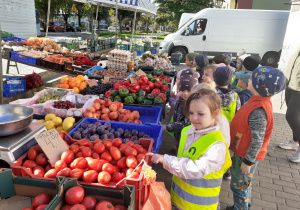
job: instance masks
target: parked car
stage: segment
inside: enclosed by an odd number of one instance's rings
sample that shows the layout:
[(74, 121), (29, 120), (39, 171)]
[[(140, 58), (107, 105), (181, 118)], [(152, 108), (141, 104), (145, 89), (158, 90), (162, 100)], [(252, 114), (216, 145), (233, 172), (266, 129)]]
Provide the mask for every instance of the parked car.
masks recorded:
[(145, 26), (140, 26), (139, 29), (140, 31), (144, 31), (145, 30)]
[(117, 26), (109, 26), (108, 29), (109, 32), (115, 32), (117, 28), (118, 32), (120, 28), (119, 26), (115, 27)]
[(68, 24), (65, 28), (67, 32), (70, 31), (75, 32), (76, 31), (80, 31), (81, 33), (82, 29), (79, 25), (75, 24)]
[[(65, 27), (60, 24), (61, 23), (55, 22), (49, 22), (48, 31), (52, 31), (55, 32), (59, 31), (63, 32), (65, 29), (63, 28)], [(46, 26), (45, 24), (44, 29), (46, 32)]]

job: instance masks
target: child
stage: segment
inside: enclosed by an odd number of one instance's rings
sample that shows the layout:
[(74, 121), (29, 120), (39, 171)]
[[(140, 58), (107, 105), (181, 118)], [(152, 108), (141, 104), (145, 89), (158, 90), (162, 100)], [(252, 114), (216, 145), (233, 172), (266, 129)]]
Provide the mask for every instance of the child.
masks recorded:
[(204, 54), (200, 55), (195, 56), (194, 67), (196, 67), (196, 71), (198, 72), (200, 76), (199, 79), (199, 83), (201, 83), (201, 80), (204, 73), (204, 67), (208, 66), (209, 62), (208, 57)]
[(234, 205), (225, 209), (227, 210), (236, 210), (240, 209), (247, 210), (251, 196), (252, 181), (255, 170), (260, 161), (264, 159), (273, 129), (273, 115), (271, 97), (285, 89), (286, 85), (286, 79), (283, 73), (277, 69), (270, 67), (260, 67), (253, 71), (252, 76), (248, 83), (248, 88), (253, 94), (250, 100), (238, 111), (231, 124), (230, 130), (231, 136), (231, 143), (230, 148), (234, 153), (232, 168), (231, 190), (233, 191)]
[(227, 67), (218, 67), (213, 73), (214, 80), (216, 84), (216, 88), (217, 92), (221, 98), (222, 100), (222, 105), (221, 114), (225, 116), (229, 122), (229, 124), (232, 120), (235, 114), (240, 107), (240, 101), (239, 97), (235, 91), (227, 88), (233, 76), (233, 72)]
[(247, 71), (252, 71), (256, 69), (260, 64), (261, 60), (259, 56), (256, 56), (253, 55), (246, 57), (243, 62), (242, 69), (244, 72)]
[(244, 54), (240, 56), (236, 59), (236, 72), (238, 72), (242, 71), (243, 62), (246, 57), (250, 56), (250, 54)]
[[(165, 126), (164, 125), (164, 130), (166, 130), (175, 138), (177, 147), (180, 138), (181, 130), (185, 127), (189, 125), (190, 125), (190, 123), (189, 119), (184, 116), (183, 110), (185, 102), (188, 98), (190, 94), (192, 87), (198, 83), (198, 79), (199, 75), (197, 72), (192, 69), (188, 69), (182, 71), (180, 76), (179, 87), (180, 96), (174, 108), (174, 113), (172, 118), (170, 122)], [(174, 149), (178, 149), (176, 148), (178, 147), (172, 149), (172, 153), (175, 153)]]
[(239, 92), (238, 93), (241, 102), (241, 106), (242, 106), (247, 103), (252, 96), (253, 95), (251, 91), (247, 89), (248, 87), (248, 83), (252, 76), (252, 72), (250, 71), (243, 72), (243, 71), (241, 72), (236, 72), (235, 74), (236, 78), (238, 81), (237, 86), (243, 90)]
[(188, 53), (186, 56), (186, 64), (189, 68), (193, 68), (194, 66), (194, 62), (195, 56), (200, 55), (197, 53)]
[(213, 78), (213, 73), (216, 69), (218, 67), (211, 65), (210, 66), (204, 67), (204, 73), (202, 77), (202, 81), (200, 82), (204, 83), (208, 83), (215, 80)]
[(218, 199), (222, 181), (222, 177), (224, 173), (231, 165), (231, 160), (229, 154), (228, 146), (224, 137), (220, 131), (217, 123), (220, 110), (221, 100), (215, 91), (208, 89), (202, 89), (197, 92), (190, 95), (187, 101), (184, 109), (184, 113), (190, 120), (192, 125), (184, 128), (181, 133), (180, 143), (177, 157), (168, 155), (164, 155), (149, 153), (146, 155), (152, 155), (151, 161), (154, 163), (162, 163), (164, 168), (174, 175), (171, 189), (171, 197), (173, 205), (177, 208), (186, 210), (203, 209), (216, 210), (218, 205)]
[(235, 72), (235, 68), (231, 66), (230, 65), (231, 60), (231, 56), (227, 56), (230, 54), (228, 53), (224, 53), (226, 54), (220, 55), (215, 56), (212, 60), (212, 64), (219, 64), (224, 63), (231, 71)]

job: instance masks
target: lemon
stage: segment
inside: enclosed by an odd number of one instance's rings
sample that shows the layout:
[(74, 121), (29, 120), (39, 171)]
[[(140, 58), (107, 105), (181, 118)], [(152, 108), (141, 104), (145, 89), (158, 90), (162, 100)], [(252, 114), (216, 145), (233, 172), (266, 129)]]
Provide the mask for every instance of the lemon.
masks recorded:
[(53, 124), (54, 122), (55, 127), (60, 126), (62, 123), (62, 119), (60, 117), (56, 117), (52, 119)]
[(57, 116), (54, 115), (56, 114), (47, 114), (45, 117), (45, 121), (50, 121)]
[(68, 130), (73, 126), (73, 123), (71, 122), (64, 122), (63, 125), (63, 130), (67, 131)]
[(61, 125), (62, 126), (59, 126), (55, 129), (59, 132), (63, 130), (63, 126)]
[(73, 125), (75, 122), (75, 118), (72, 117), (68, 117), (64, 119), (64, 123), (67, 122), (71, 122)]
[(46, 121), (45, 124), (45, 126), (47, 130), (51, 130), (51, 129), (55, 128), (55, 126), (53, 122), (51, 121)]
[(38, 120), (37, 123), (45, 123), (46, 121), (42, 119), (40, 120)]

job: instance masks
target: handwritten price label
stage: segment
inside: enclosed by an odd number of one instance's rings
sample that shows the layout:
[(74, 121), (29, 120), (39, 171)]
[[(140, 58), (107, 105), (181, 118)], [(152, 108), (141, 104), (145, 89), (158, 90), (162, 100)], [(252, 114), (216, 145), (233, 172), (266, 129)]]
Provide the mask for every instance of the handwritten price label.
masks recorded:
[(35, 136), (35, 138), (38, 143), (48, 158), (51, 165), (54, 166), (55, 162), (59, 160), (62, 153), (63, 152), (66, 150), (68, 150), (68, 147), (57, 131), (55, 129), (51, 129), (51, 130), (43, 132)]

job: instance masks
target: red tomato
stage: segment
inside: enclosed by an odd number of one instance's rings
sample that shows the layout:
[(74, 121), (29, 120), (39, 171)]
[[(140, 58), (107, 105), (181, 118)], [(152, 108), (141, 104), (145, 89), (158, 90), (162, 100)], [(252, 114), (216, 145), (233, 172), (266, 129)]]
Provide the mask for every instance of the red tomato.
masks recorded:
[(112, 160), (112, 156), (108, 153), (110, 152), (106, 151), (102, 153), (100, 157), (101, 157), (101, 159), (107, 160), (109, 162), (113, 161)]
[(91, 142), (89, 142), (89, 146), (88, 146), (92, 151), (93, 149), (94, 144)]
[(120, 170), (120, 168), (118, 166), (114, 165), (113, 164), (114, 170), (113, 172), (119, 172)]
[(126, 162), (126, 157), (122, 157), (119, 161), (118, 159), (117, 166), (120, 168), (126, 168), (127, 167)]
[(66, 167), (67, 168), (65, 168), (61, 170), (57, 173), (57, 176), (60, 176), (69, 177), (72, 170), (71, 169)]
[(125, 206), (121, 205), (116, 205), (115, 207), (114, 205), (114, 210), (127, 210), (127, 208)]
[(32, 208), (34, 209), (43, 204), (49, 204), (51, 200), (50, 196), (49, 195), (45, 193), (40, 193), (42, 194), (38, 194), (37, 197), (36, 195), (32, 202)]
[(76, 204), (72, 206), (70, 210), (86, 210), (86, 207), (84, 205), (80, 204)]
[(131, 178), (135, 179), (139, 178), (139, 174), (137, 172), (133, 172), (128, 176), (126, 177)]
[(61, 160), (64, 160), (68, 165), (71, 161), (72, 163), (72, 161), (74, 157), (74, 152), (70, 150), (67, 150), (63, 152), (61, 156)]
[(98, 182), (102, 184), (106, 184), (110, 182), (111, 178), (111, 176), (108, 172), (104, 171), (103, 171), (99, 173), (98, 178)]
[(87, 164), (87, 160), (85, 158), (81, 157), (77, 158), (74, 160), (73, 161), (70, 165), (70, 168), (73, 169), (78, 168), (82, 169), (86, 168)]
[(31, 168), (31, 169), (37, 166), (38, 165), (35, 161), (31, 160), (26, 160), (23, 164), (23, 166), (27, 168)]
[(44, 153), (41, 153), (37, 155), (36, 159), (36, 163), (39, 165), (47, 165), (48, 163), (48, 159)]
[(136, 158), (132, 156), (128, 156), (126, 159), (126, 163), (127, 167), (131, 168), (135, 168), (137, 166), (137, 162)]
[(52, 168), (51, 164), (47, 164), (47, 166), (45, 168), (45, 172), (49, 171), (51, 168), (52, 170)]
[(94, 146), (96, 143), (102, 143), (102, 140), (101, 139), (97, 139), (93, 142)]
[(102, 167), (102, 171), (105, 171), (109, 173), (110, 174), (112, 174), (114, 171), (114, 166), (113, 165), (109, 163), (105, 163)]
[(77, 152), (75, 156), (76, 158), (83, 157), (83, 155), (81, 151), (78, 152), (78, 154)]
[(77, 143), (81, 146), (89, 146), (89, 141), (86, 139), (80, 139), (82, 140), (78, 140)]
[(140, 174), (142, 169), (142, 166), (144, 165), (141, 165), (137, 167), (136, 172)]
[(84, 157), (91, 157), (92, 153), (92, 151), (90, 147), (85, 147), (81, 149), (81, 151)]
[(67, 190), (65, 194), (65, 200), (68, 204), (72, 205), (81, 203), (84, 197), (84, 190), (83, 188), (79, 186), (74, 186), (76, 187), (73, 187)]
[(126, 172), (126, 177), (127, 177), (135, 170), (133, 168), (129, 168)]
[(86, 171), (83, 173), (82, 178), (84, 182), (93, 182), (97, 180), (98, 175), (97, 171), (93, 170), (90, 170)]
[(84, 172), (84, 170), (82, 169), (77, 168), (73, 169), (70, 173), (70, 177), (78, 179), (80, 179)]
[(47, 208), (48, 204), (43, 204), (41, 205), (34, 209), (37, 210), (45, 210)]
[(128, 147), (125, 151), (125, 153), (124, 151), (125, 156), (136, 156), (137, 154), (137, 150), (131, 147)]
[(81, 203), (83, 205), (86, 207), (86, 210), (94, 210), (97, 203), (96, 199), (94, 197), (90, 196), (86, 196), (86, 198), (85, 196)]
[(49, 170), (45, 173), (44, 177), (49, 178), (55, 178), (57, 174), (57, 171), (55, 169), (51, 169)]
[(87, 165), (89, 169), (94, 170), (98, 172), (101, 170), (102, 166), (103, 165), (101, 161), (97, 159), (90, 159), (87, 161)]
[(93, 146), (94, 151), (100, 154), (104, 152), (105, 150), (105, 145), (102, 143), (101, 142), (94, 144), (94, 148)]
[(122, 155), (120, 151), (117, 147), (112, 146), (109, 151), (110, 151), (110, 153), (113, 158), (113, 159), (117, 161), (117, 160), (121, 159)]
[(31, 147), (28, 152), (28, 159), (31, 160), (35, 160), (37, 156), (39, 153), (38, 149), (34, 146), (35, 147)]
[(55, 169), (58, 171), (59, 171), (67, 167), (67, 165), (65, 161), (63, 160), (60, 160), (56, 161), (55, 165)]
[(125, 144), (131, 147), (135, 144), (134, 143), (133, 141), (129, 141)]
[(63, 210), (70, 210), (72, 206), (68, 204), (66, 204), (60, 209)]
[(124, 156), (125, 152), (125, 151), (127, 148), (131, 148), (127, 145), (123, 145), (125, 146), (120, 147), (120, 149), (119, 149), (122, 155), (123, 154)]
[(144, 153), (143, 152), (144, 148), (140, 145), (139, 144), (135, 144), (134, 143), (133, 148), (136, 149), (138, 154)]
[(117, 165), (117, 161), (116, 160), (112, 160), (110, 163), (113, 165)]
[(100, 155), (96, 152), (93, 152), (91, 157), (94, 159), (100, 159)]
[(117, 172), (113, 172), (111, 175), (111, 181), (117, 183), (124, 178), (122, 174), (123, 173)]
[(71, 145), (69, 148), (71, 152), (72, 150), (74, 154), (77, 154), (79, 151), (79, 146), (77, 145)]
[(22, 210), (35, 210), (33, 208), (29, 207), (25, 207), (25, 208), (20, 209)]
[(118, 147), (122, 144), (122, 140), (119, 138), (115, 138), (112, 142), (113, 146)]
[(109, 141), (106, 139), (104, 142), (104, 143), (106, 150), (108, 150), (109, 151), (112, 146), (112, 141), (111, 140)]
[(122, 143), (119, 147), (120, 148), (124, 147), (125, 146), (129, 146), (127, 145)]
[(136, 157), (138, 163), (140, 163), (144, 158), (145, 160), (146, 156), (145, 154), (138, 154)]
[(95, 208), (95, 210), (114, 210), (114, 206), (112, 205), (113, 204), (107, 201), (101, 201), (99, 202), (98, 202)]
[(144, 148), (142, 154), (145, 154), (149, 152), (145, 149)]
[(43, 177), (44, 177), (45, 171), (45, 169), (41, 166), (36, 166), (33, 168), (33, 172), (34, 176)]

